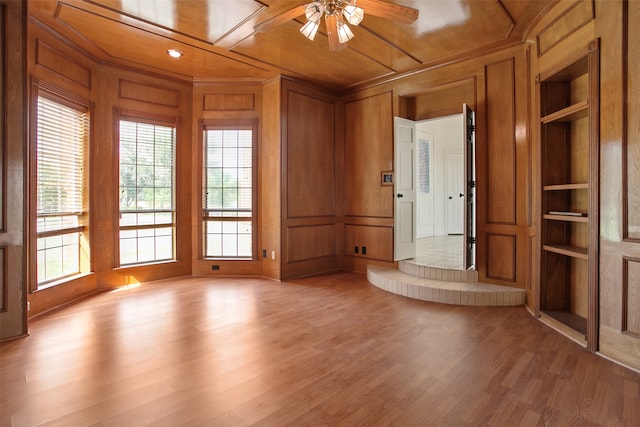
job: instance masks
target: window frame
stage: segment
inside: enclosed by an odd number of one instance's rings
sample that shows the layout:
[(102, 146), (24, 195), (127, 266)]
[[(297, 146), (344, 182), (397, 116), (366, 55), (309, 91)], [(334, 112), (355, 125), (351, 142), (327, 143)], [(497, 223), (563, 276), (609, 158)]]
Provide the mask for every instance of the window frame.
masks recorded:
[[(199, 134), (200, 143), (199, 152), (199, 202), (198, 210), (199, 214), (199, 259), (204, 260), (245, 261), (253, 261), (258, 260), (258, 157), (258, 119), (226, 119), (210, 120), (201, 120)], [(206, 178), (205, 173), (205, 167), (207, 143), (205, 133), (209, 130), (252, 130), (252, 201), (251, 216), (241, 217), (213, 217), (207, 216), (207, 211), (204, 206)], [(208, 220), (231, 221), (250, 221), (252, 225), (251, 236), (252, 248), (250, 257), (242, 256), (206, 256), (206, 224)]]
[[(32, 77), (31, 81), (30, 102), (30, 108), (28, 172), (28, 220), (25, 226), (27, 237), (26, 241), (27, 251), (30, 255), (27, 265), (28, 289), (32, 293), (66, 283), (91, 272), (94, 264), (94, 255), (91, 249), (92, 219), (91, 210), (92, 190), (92, 154), (94, 103), (82, 97), (42, 80)], [(40, 216), (37, 211), (38, 201), (38, 141), (39, 101), (40, 97), (80, 112), (86, 115), (86, 133), (84, 142), (82, 163), (83, 167), (81, 204), (83, 209), (77, 214), (79, 225), (58, 230), (50, 230), (38, 232), (37, 222)], [(38, 239), (43, 238), (69, 235), (78, 233), (79, 264), (79, 272), (63, 275), (53, 279), (38, 282)], [(57, 216), (67, 216), (65, 212)]]
[[(113, 269), (134, 268), (147, 265), (157, 265), (173, 263), (179, 260), (178, 247), (179, 213), (178, 204), (178, 185), (177, 181), (179, 176), (178, 147), (179, 136), (181, 131), (179, 118), (175, 117), (124, 109), (114, 108), (114, 176), (114, 227), (114, 242)], [(173, 151), (173, 165), (172, 192), (173, 208), (169, 210), (165, 209), (147, 211), (143, 213), (172, 213), (172, 224), (145, 224), (120, 226), (121, 217), (120, 202), (120, 121), (126, 121), (173, 128), (175, 133)], [(172, 258), (137, 262), (133, 263), (121, 264), (121, 231), (128, 230), (155, 230), (162, 228), (172, 228)]]

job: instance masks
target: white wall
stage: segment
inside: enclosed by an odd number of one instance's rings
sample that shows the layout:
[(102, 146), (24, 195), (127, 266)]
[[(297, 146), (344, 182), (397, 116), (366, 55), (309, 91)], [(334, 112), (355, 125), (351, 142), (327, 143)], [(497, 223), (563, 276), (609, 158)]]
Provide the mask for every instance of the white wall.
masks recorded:
[[(449, 152), (458, 153), (464, 153), (464, 126), (462, 114), (421, 121), (416, 124), (417, 139), (430, 140), (430, 192), (427, 194), (419, 190), (421, 185), (417, 185), (416, 201), (417, 205), (416, 234), (417, 238), (446, 234), (445, 207), (446, 190), (445, 183), (445, 153)], [(416, 156), (416, 177), (420, 176), (423, 162), (419, 161), (420, 148), (418, 148)]]

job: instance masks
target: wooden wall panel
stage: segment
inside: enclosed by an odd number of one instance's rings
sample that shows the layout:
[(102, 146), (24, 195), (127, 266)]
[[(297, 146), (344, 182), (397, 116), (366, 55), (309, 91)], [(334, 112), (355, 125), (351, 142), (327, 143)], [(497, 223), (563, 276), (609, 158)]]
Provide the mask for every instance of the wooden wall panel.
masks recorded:
[(255, 98), (254, 94), (233, 94), (205, 94), (203, 98), (203, 111), (230, 110), (255, 110)]
[(344, 183), (345, 195), (345, 215), (350, 216), (380, 217), (393, 218), (393, 186), (381, 186), (380, 180), (381, 172), (393, 170), (393, 113), (392, 92), (386, 92), (377, 95), (346, 103), (345, 120), (345, 179)]
[(333, 96), (306, 85), (284, 80), (282, 86), (282, 148), (282, 210), (283, 214), (282, 229), (282, 279), (287, 279), (319, 273), (337, 268), (338, 236), (339, 225), (336, 216), (336, 180), (337, 168), (335, 126), (336, 128), (336, 102)]
[(174, 107), (178, 107), (179, 103), (179, 92), (174, 89), (170, 89), (165, 86), (157, 86), (146, 83), (142, 83), (121, 79), (119, 82), (119, 95), (121, 99), (140, 101), (151, 105), (155, 104), (165, 106)]
[[(278, 254), (282, 254), (281, 233), (282, 218), (281, 205), (282, 193), (281, 170), (281, 81), (279, 77), (266, 82), (263, 88), (262, 107), (261, 138), (259, 142), (260, 162), (259, 171), (260, 175), (259, 184), (260, 192), (259, 202), (260, 210), (259, 215), (260, 223), (259, 228), (261, 245), (259, 249), (266, 250), (268, 255), (266, 259), (262, 259), (262, 275), (274, 279), (281, 279), (281, 263)], [(275, 261), (270, 255), (274, 250), (277, 256)]]
[(345, 255), (360, 258), (371, 260), (385, 261), (389, 262), (393, 261), (393, 227), (358, 225), (347, 224), (345, 227), (345, 244), (344, 251)]
[(3, 56), (2, 107), (3, 118), (0, 131), (3, 135), (2, 143), (3, 157), (3, 186), (4, 222), (0, 234), (0, 245), (3, 249), (3, 256), (0, 262), (4, 262), (2, 298), (4, 302), (0, 314), (0, 341), (23, 336), (27, 333), (27, 288), (28, 278), (25, 274), (24, 238), (26, 233), (24, 219), (26, 209), (25, 202), (25, 146), (27, 142), (25, 114), (28, 104), (25, 92), (25, 44), (26, 4), (19, 0), (0, 1), (0, 42), (0, 52)]
[(640, 259), (627, 257), (623, 257), (623, 287), (622, 310), (623, 315), (622, 324), (622, 331), (640, 339)]
[(7, 250), (6, 246), (0, 246), (0, 312), (6, 311), (7, 305), (7, 300), (8, 286), (6, 274), (7, 270)]
[(554, 20), (551, 24), (539, 33), (537, 37), (538, 55), (540, 56), (547, 52), (564, 39), (591, 21), (595, 18), (595, 5), (594, 0), (582, 0), (577, 2)]
[(287, 228), (287, 233), (286, 244), (288, 249), (286, 262), (291, 263), (331, 256), (335, 256), (336, 243), (336, 234), (335, 225), (331, 224), (330, 225), (291, 227)]
[(91, 83), (92, 73), (91, 69), (79, 63), (53, 48), (43, 41), (37, 38), (36, 43), (36, 64), (37, 64), (59, 75), (83, 86), (89, 89), (91, 88)]
[(416, 121), (462, 113), (462, 105), (465, 103), (475, 110), (476, 82), (476, 78), (469, 78), (463, 80), (444, 84), (427, 90), (411, 97), (415, 106), (413, 115), (400, 115), (403, 117), (409, 118)]
[(637, 190), (640, 186), (640, 60), (640, 39), (637, 35), (637, 27), (640, 23), (640, 1), (628, 1), (628, 17), (636, 23), (629, 23), (628, 30), (626, 60), (627, 65), (626, 82), (628, 94), (626, 98), (627, 105), (626, 154), (626, 187), (623, 194), (627, 197), (625, 208), (627, 218), (626, 225), (626, 238), (640, 241), (640, 191)]
[(305, 94), (290, 90), (287, 94), (287, 145), (286, 149), (287, 169), (287, 217), (292, 218), (322, 216), (335, 216), (335, 174), (336, 170), (335, 159), (334, 126), (334, 104), (325, 100), (312, 97)]
[(516, 282), (516, 259), (518, 255), (516, 243), (516, 235), (488, 234), (486, 240), (486, 251), (488, 263), (486, 267), (487, 277), (501, 281)]
[(515, 103), (515, 89), (514, 60), (510, 59), (486, 66), (485, 76), (486, 80), (487, 100), (486, 179), (487, 200), (486, 205), (486, 218), (488, 223), (499, 224), (516, 224), (516, 199), (518, 190), (516, 188)]

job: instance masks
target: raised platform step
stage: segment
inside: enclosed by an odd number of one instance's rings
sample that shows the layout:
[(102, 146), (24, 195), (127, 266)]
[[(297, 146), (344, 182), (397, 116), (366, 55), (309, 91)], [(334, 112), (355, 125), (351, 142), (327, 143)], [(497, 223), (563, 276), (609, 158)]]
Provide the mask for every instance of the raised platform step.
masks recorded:
[(494, 306), (511, 306), (524, 305), (526, 298), (526, 292), (520, 289), (476, 282), (457, 281), (429, 279), (408, 274), (398, 270), (385, 267), (370, 265), (367, 269), (367, 277), (370, 283), (379, 288), (392, 293), (416, 299), (441, 303), (459, 305)]
[(436, 280), (462, 282), (478, 282), (478, 272), (475, 270), (459, 270), (431, 267), (417, 264), (410, 260), (406, 261), (400, 261), (398, 268), (401, 272), (414, 276)]

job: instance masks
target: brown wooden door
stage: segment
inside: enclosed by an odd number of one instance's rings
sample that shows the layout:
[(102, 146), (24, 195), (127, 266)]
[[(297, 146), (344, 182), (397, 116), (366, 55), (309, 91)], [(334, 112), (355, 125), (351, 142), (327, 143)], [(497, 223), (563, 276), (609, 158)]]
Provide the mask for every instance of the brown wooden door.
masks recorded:
[(25, 335), (27, 331), (26, 308), (26, 290), (24, 260), (24, 171), (25, 136), (24, 31), (24, 21), (26, 2), (19, 0), (1, 0), (0, 5), (0, 37), (2, 85), (0, 92), (0, 119), (3, 123), (0, 139), (0, 206), (0, 341)]

